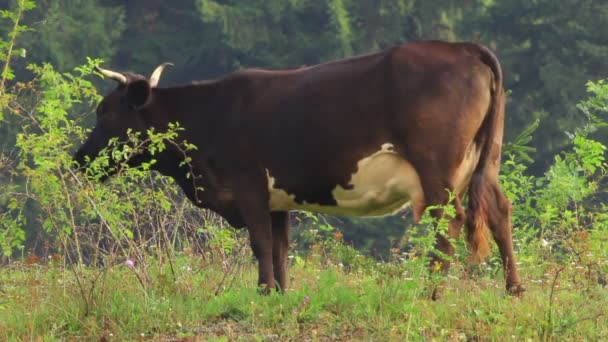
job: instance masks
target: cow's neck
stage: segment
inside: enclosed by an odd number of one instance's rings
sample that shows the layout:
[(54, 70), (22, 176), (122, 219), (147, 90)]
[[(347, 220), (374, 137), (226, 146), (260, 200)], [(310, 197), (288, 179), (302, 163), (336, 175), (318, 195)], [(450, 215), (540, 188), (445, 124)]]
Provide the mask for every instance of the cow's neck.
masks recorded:
[(223, 111), (222, 104), (226, 102), (220, 95), (220, 85), (216, 82), (209, 82), (207, 83), (195, 84), (166, 88), (159, 88), (155, 89), (154, 104), (156, 115), (166, 123), (179, 123), (183, 128), (196, 127), (196, 132), (186, 132), (186, 138), (192, 143), (192, 137), (200, 138), (206, 136), (213, 124), (213, 117)]
[[(230, 210), (231, 203), (221, 196), (222, 187), (211, 166), (207, 164), (207, 159), (213, 152), (225, 137), (218, 136), (222, 130), (218, 125), (222, 125), (227, 120), (218, 120), (226, 115), (231, 109), (239, 93), (238, 91), (223, 91), (227, 85), (225, 81), (217, 81), (176, 87), (155, 89), (154, 103), (150, 107), (150, 125), (157, 127), (177, 122), (185, 130), (179, 133), (176, 143), (180, 143), (184, 140), (196, 146), (197, 150), (184, 152), (191, 157), (191, 164), (183, 164), (185, 153), (176, 146), (171, 146), (166, 150), (153, 167), (162, 174), (172, 177), (180, 186), (188, 198), (197, 206), (212, 209), (219, 212)], [(227, 218), (233, 215), (221, 215)]]

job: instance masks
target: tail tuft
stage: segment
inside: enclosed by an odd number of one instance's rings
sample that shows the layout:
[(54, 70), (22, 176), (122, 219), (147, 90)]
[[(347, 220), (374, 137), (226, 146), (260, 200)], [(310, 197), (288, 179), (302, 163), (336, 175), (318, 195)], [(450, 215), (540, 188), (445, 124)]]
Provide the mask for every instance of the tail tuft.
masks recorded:
[(489, 243), (489, 232), (487, 212), (487, 202), (484, 195), (481, 175), (475, 175), (471, 182), (469, 194), (469, 207), (467, 213), (466, 224), (467, 241), (472, 254), (468, 257), (468, 261), (472, 263), (478, 263), (482, 261), (490, 255), (491, 251)]

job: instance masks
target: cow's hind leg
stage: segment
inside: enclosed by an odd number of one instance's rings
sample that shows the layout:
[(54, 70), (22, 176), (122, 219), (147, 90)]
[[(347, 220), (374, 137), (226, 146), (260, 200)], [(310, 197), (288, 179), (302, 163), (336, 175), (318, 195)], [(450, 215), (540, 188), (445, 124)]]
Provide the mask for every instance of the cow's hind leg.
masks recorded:
[(288, 283), (287, 263), (289, 242), (289, 231), (288, 212), (273, 212), (271, 215), (272, 224), (273, 246), (273, 268), (276, 285), (279, 291), (284, 292), (287, 287)]
[[(449, 204), (450, 196), (450, 191), (453, 191), (453, 187), (447, 182), (429, 180), (425, 183), (423, 179), (423, 187), (425, 202), (425, 206), (438, 206), (439, 208), (430, 209), (430, 214), (436, 221), (436, 225), (441, 220), (448, 220), (448, 232), (437, 231), (436, 238), (435, 252), (431, 252), (430, 270), (432, 274), (439, 274), (446, 275), (449, 270), (451, 259), (454, 254), (454, 248), (450, 240), (458, 238), (465, 219), (465, 213), (461, 203), (460, 194), (454, 194), (453, 202)], [(432, 298), (434, 300), (438, 299), (441, 295), (444, 284), (442, 282), (433, 289)], [(446, 217), (443, 207), (447, 205), (453, 205), (455, 210), (455, 217)]]
[(505, 275), (507, 292), (514, 295), (521, 295), (525, 290), (521, 283), (515, 260), (512, 239), (511, 214), (511, 205), (498, 184), (498, 180), (495, 180), (490, 183), (488, 196), (488, 221), (490, 229), (498, 246), (503, 264)]
[(449, 239), (457, 239), (459, 235), (465, 219), (465, 213), (460, 200), (459, 196), (455, 196), (453, 203), (448, 203), (447, 199), (440, 205), (453, 205), (455, 210), (455, 217), (447, 217), (443, 209), (432, 209), (430, 213), (439, 225), (439, 220), (448, 220), (448, 232), (442, 232), (438, 231), (436, 234), (436, 243), (435, 248), (439, 253), (432, 253), (432, 257), (430, 267), (434, 270), (440, 269), (444, 273), (448, 272), (450, 265), (450, 260), (443, 257), (442, 254), (450, 258), (454, 255), (454, 248)]

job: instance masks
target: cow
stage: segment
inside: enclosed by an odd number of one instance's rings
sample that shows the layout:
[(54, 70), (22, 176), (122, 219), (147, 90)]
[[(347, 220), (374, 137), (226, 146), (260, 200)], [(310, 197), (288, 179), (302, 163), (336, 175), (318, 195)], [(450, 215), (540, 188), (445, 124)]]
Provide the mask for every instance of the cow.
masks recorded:
[[(216, 212), (235, 228), (247, 227), (253, 252), (258, 262), (258, 284), (264, 292), (276, 288), (283, 292), (288, 287), (287, 262), (289, 240), (288, 211), (299, 210), (340, 215), (379, 216), (394, 213), (409, 203), (415, 222), (419, 220), (427, 207), (434, 206), (430, 213), (435, 218), (443, 217), (441, 206), (447, 204), (452, 192), (456, 215), (449, 222), (448, 237), (437, 233), (436, 248), (443, 253), (431, 256), (433, 268), (447, 272), (454, 249), (449, 240), (459, 236), (462, 225), (466, 223), (468, 241), (473, 259), (481, 260), (489, 254), (488, 232), (492, 233), (502, 259), (507, 292), (518, 296), (525, 290), (521, 283), (514, 256), (510, 218), (511, 206), (501, 189), (498, 178), (503, 135), (505, 99), (501, 67), (494, 53), (483, 45), (467, 42), (454, 43), (431, 41), (401, 45), (379, 52), (294, 69), (242, 69), (217, 80), (196, 82), (172, 87), (158, 87), (159, 77), (168, 63), (161, 64), (148, 79), (138, 74), (113, 71), (97, 67), (99, 73), (117, 82), (117, 87), (102, 100), (96, 109), (97, 122), (86, 141), (74, 155), (75, 161), (82, 166), (94, 159), (111, 138), (125, 140), (128, 129), (145, 135), (147, 130), (166, 131), (170, 123), (177, 122), (184, 128), (175, 143), (186, 141), (198, 148), (184, 152), (173, 145), (154, 157), (153, 169), (174, 179), (184, 193), (196, 206)], [(143, 151), (128, 161), (130, 167), (152, 159), (148, 152)], [(464, 194), (469, 196), (466, 214), (462, 202)]]

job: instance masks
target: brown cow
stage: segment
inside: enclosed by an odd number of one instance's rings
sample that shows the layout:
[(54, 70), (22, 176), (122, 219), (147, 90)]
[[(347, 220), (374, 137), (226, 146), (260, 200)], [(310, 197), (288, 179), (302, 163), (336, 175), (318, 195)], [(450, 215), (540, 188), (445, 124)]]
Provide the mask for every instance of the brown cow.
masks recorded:
[[(174, 178), (194, 205), (216, 211), (235, 227), (248, 227), (253, 251), (259, 262), (259, 284), (265, 288), (287, 288), (288, 213), (291, 209), (343, 215), (383, 215), (393, 213), (411, 201), (415, 220), (419, 219), (427, 206), (447, 203), (449, 190), (455, 193), (456, 217), (450, 221), (449, 236), (457, 238), (465, 220), (468, 240), (475, 258), (480, 259), (489, 253), (487, 230), (491, 231), (498, 245), (504, 266), (507, 291), (516, 295), (524, 291), (516, 267), (512, 244), (509, 203), (501, 190), (498, 179), (504, 120), (504, 97), (501, 68), (494, 54), (484, 46), (469, 43), (422, 42), (395, 47), (385, 51), (303, 68), (283, 70), (248, 69), (233, 73), (219, 80), (166, 88), (157, 87), (158, 79), (166, 63), (157, 68), (149, 80), (140, 75), (97, 69), (104, 75), (119, 82), (117, 88), (103, 99), (97, 109), (97, 123), (85, 144), (76, 152), (75, 159), (82, 166), (88, 158), (95, 158), (112, 137), (125, 138), (127, 128), (143, 133), (152, 126), (158, 131), (166, 130), (170, 122), (178, 122), (186, 129), (179, 137), (197, 146), (198, 150), (188, 152), (195, 177), (186, 177), (191, 169), (183, 165), (183, 154), (171, 146), (156, 158), (155, 170)], [(437, 236), (437, 248), (448, 256), (455, 252), (446, 237)], [(144, 152), (128, 162), (136, 165), (152, 157)], [(468, 188), (469, 201), (467, 218), (460, 199)], [(434, 257), (445, 271), (450, 261)], [(430, 214), (441, 217), (441, 209)]]

